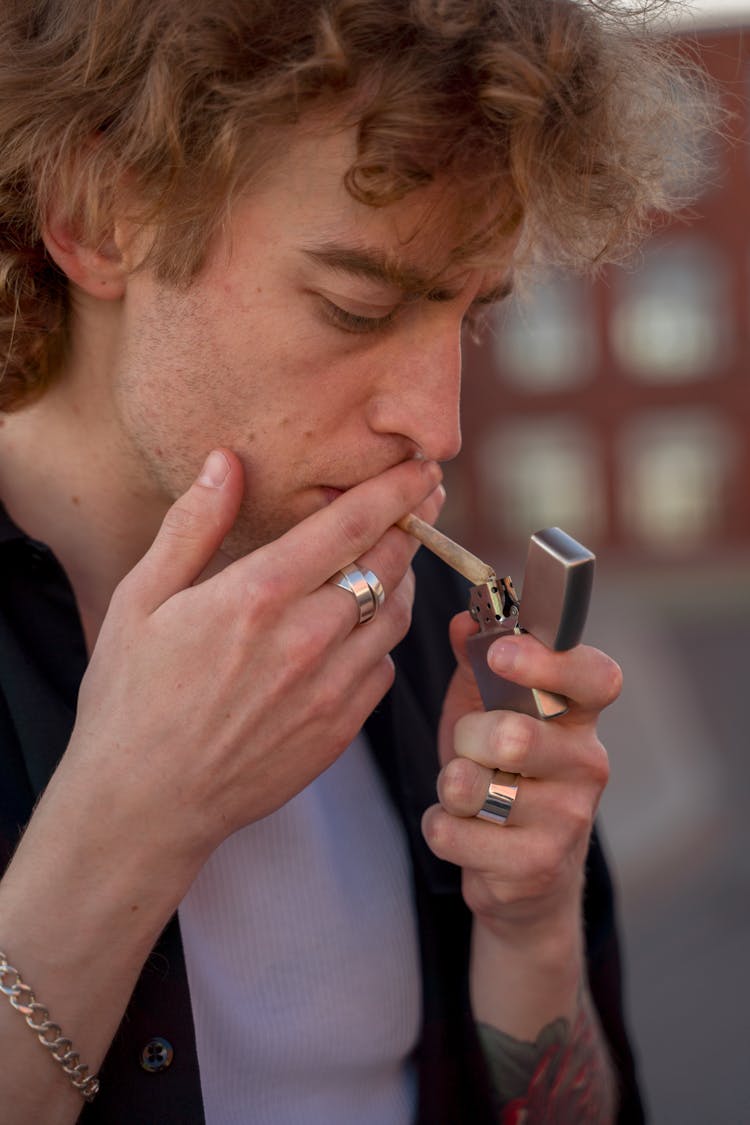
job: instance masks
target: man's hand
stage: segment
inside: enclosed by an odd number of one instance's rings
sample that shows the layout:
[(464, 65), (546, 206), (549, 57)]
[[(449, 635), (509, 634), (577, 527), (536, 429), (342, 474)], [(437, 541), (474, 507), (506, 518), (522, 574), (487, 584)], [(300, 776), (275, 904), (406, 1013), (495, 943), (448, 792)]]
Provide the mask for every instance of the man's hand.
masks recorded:
[[(548, 722), (512, 712), (485, 712), (465, 651), (465, 638), (475, 630), (467, 613), (452, 621), (452, 639), (459, 665), (446, 698), (440, 732), (441, 771), (438, 786), (440, 804), (427, 811), (423, 828), (433, 851), (464, 868), (464, 893), (471, 910), (491, 929), (509, 938), (517, 925), (523, 928), (525, 940), (579, 908), (583, 868), (592, 823), (608, 774), (607, 754), (595, 734), (598, 714), (619, 695), (621, 676), (618, 665), (597, 650), (582, 645), (568, 652), (553, 652), (529, 635), (503, 637), (492, 645), (487, 656), (493, 671), (521, 685), (549, 690), (568, 697), (568, 714)], [(520, 775), (518, 794), (506, 827), (475, 819), (496, 768)]]
[[(411, 560), (417, 544), (392, 524), (406, 512), (423, 504), (422, 514), (434, 520), (442, 499), (437, 465), (419, 460), (403, 463), (343, 494), (277, 539), (195, 585), (235, 519), (242, 493), (242, 468), (232, 453), (214, 451), (197, 483), (171, 507), (150, 550), (115, 591), (80, 692), (79, 711), (66, 765), (110, 786), (118, 817), (158, 826), (158, 844), (172, 850), (184, 844), (208, 852), (231, 832), (274, 811), (321, 773), (352, 739), (392, 683), (393, 667), (389, 653), (409, 628), (413, 593)], [(355, 598), (326, 580), (355, 559), (374, 571), (383, 583), (386, 601), (372, 621), (359, 629)]]

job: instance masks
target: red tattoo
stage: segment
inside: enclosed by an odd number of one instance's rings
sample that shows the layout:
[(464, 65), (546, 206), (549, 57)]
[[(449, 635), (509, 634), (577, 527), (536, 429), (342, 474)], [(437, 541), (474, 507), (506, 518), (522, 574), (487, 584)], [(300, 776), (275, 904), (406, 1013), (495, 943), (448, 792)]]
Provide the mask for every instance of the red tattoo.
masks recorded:
[(608, 1074), (599, 1035), (591, 1015), (582, 1006), (572, 1033), (564, 1041), (552, 1044), (545, 1050), (531, 1078), (526, 1093), (505, 1104), (500, 1117), (500, 1125), (599, 1125), (610, 1120), (612, 1110)]

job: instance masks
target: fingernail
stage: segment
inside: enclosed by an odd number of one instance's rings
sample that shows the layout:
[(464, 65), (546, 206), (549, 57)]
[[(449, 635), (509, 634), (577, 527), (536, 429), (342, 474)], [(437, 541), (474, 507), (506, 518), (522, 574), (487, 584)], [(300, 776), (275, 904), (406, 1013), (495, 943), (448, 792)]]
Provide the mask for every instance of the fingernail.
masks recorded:
[(221, 487), (229, 474), (230, 466), (226, 456), (218, 450), (214, 450), (208, 456), (204, 464), (198, 480), (202, 485), (209, 487), (217, 488)]
[(488, 651), (488, 662), (493, 671), (498, 672), (507, 672), (512, 670), (517, 662), (518, 652), (518, 648), (514, 641), (506, 638), (497, 640), (491, 645)]

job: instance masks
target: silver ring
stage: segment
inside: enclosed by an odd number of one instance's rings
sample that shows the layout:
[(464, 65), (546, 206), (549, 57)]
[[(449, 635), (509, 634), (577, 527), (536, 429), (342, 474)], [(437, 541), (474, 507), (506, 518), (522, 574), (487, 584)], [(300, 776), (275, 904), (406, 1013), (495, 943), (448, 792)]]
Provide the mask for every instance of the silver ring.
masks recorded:
[(385, 594), (383, 586), (380, 580), (373, 571), (369, 570), (364, 573), (364, 578), (376, 599), (378, 608), (384, 603), (385, 598)]
[(518, 789), (519, 775), (500, 770), (496, 770), (488, 787), (488, 792), (482, 807), (476, 815), (479, 818), (488, 820), (504, 826), (513, 809)]
[[(357, 604), (359, 615), (359, 624), (367, 623), (374, 617), (384, 597), (384, 592), (382, 600), (365, 575), (356, 566), (345, 566), (338, 575), (332, 578), (331, 582), (354, 595)], [(383, 586), (377, 580), (381, 593)]]

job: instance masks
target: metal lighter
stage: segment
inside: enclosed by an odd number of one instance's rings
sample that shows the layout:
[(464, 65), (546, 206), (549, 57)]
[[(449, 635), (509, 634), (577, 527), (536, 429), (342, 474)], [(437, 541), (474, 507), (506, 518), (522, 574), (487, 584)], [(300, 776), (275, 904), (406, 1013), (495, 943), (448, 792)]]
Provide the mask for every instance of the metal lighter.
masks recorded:
[(471, 587), (469, 611), (479, 625), (479, 632), (468, 639), (468, 654), (486, 710), (515, 710), (544, 720), (566, 713), (568, 700), (550, 692), (522, 687), (505, 680), (491, 671), (487, 662), (488, 648), (499, 636), (515, 633), (529, 633), (555, 651), (568, 650), (579, 642), (585, 625), (593, 582), (595, 555), (560, 529), (553, 526), (531, 535), (520, 599), (509, 576)]

